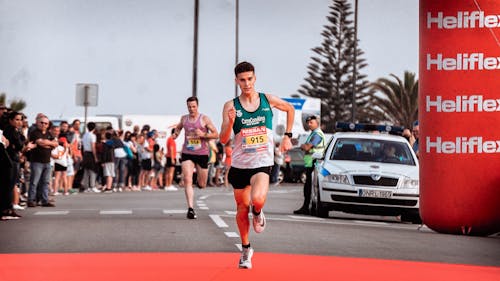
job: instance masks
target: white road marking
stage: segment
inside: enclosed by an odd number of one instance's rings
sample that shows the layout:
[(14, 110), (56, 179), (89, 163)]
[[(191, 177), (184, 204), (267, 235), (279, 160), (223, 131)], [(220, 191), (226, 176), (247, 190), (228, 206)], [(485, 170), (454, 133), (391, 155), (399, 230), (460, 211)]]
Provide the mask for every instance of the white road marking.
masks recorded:
[(119, 215), (132, 214), (132, 210), (101, 210), (100, 213), (102, 215)]
[(199, 209), (204, 210), (209, 210), (209, 208), (205, 206), (200, 206)]
[(235, 245), (239, 250), (241, 253), (242, 249), (242, 245), (240, 244), (235, 244)]
[(163, 214), (183, 214), (187, 212), (186, 210), (163, 210)]
[(206, 195), (198, 197), (202, 200), (204, 200), (208, 198), (209, 196), (210, 195)]
[(66, 215), (70, 212), (68, 211), (37, 211), (39, 212), (35, 212), (34, 215)]
[(219, 215), (209, 215), (209, 216), (219, 228), (227, 228), (228, 226), (221, 218)]
[(352, 222), (361, 224), (370, 225), (389, 225), (389, 223), (383, 222), (369, 221), (353, 220)]
[(237, 212), (235, 211), (225, 211), (226, 214), (231, 215), (236, 215)]
[(205, 204), (205, 202), (201, 200), (197, 200), (196, 203), (199, 204)]
[(227, 237), (232, 238), (236, 238), (240, 236), (235, 232), (224, 232)]
[(287, 217), (289, 217), (293, 219), (306, 220), (310, 220), (312, 221), (316, 220), (317, 221), (321, 221), (325, 219), (322, 218), (306, 216), (296, 216), (290, 215)]

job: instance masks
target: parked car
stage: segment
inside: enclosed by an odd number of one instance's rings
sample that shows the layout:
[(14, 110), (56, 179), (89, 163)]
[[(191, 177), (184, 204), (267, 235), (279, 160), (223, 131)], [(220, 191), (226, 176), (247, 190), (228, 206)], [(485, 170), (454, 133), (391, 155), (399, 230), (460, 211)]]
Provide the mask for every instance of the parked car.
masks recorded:
[(284, 163), (280, 169), (282, 174), (283, 181), (288, 182), (296, 182), (305, 183), (306, 177), (304, 163), (304, 152), (299, 148), (293, 148), (285, 153)]
[(393, 135), (355, 132), (342, 132), (334, 134), (325, 151), (324, 155), (312, 155), (316, 160), (312, 178), (313, 182), (310, 210), (312, 214), (321, 217), (327, 217), (329, 211), (334, 210), (354, 213), (384, 215), (401, 215), (402, 220), (420, 224), (419, 207), (419, 164), (416, 156), (409, 144), (403, 137)]

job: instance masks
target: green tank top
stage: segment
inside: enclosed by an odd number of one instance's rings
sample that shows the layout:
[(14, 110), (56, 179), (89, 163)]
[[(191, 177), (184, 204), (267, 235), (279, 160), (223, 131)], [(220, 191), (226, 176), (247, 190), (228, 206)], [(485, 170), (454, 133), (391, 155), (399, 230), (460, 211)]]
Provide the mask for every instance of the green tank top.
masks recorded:
[(234, 107), (236, 111), (236, 118), (233, 126), (233, 130), (235, 137), (233, 152), (232, 166), (241, 169), (250, 169), (274, 165), (274, 146), (272, 126), (272, 121), (273, 115), (271, 107), (264, 93), (259, 93), (260, 105), (254, 112), (249, 112), (244, 109), (241, 104), (238, 97), (233, 99)]

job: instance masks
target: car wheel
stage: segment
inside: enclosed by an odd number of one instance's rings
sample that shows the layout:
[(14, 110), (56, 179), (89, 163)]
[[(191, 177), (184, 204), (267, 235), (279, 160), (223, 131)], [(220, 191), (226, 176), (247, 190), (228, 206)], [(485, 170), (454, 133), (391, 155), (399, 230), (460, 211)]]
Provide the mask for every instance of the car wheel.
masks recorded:
[(307, 177), (305, 172), (303, 172), (300, 174), (300, 178), (299, 179), (302, 184), (305, 184), (306, 180)]
[(311, 189), (311, 202), (310, 211), (311, 215), (323, 218), (327, 218), (328, 216), (329, 210), (325, 208), (321, 202), (321, 199), (319, 191), (319, 184), (317, 178), (312, 180), (313, 184), (313, 185)]
[(284, 180), (284, 173), (282, 169), (280, 169), (278, 175), (278, 183), (282, 183)]

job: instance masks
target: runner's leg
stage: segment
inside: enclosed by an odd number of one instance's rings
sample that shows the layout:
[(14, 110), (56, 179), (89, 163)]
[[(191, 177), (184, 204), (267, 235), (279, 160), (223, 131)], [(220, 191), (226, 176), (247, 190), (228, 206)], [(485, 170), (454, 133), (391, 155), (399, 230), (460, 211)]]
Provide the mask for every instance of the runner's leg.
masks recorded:
[(194, 163), (190, 160), (185, 160), (187, 161), (183, 161), (181, 167), (182, 167), (182, 171), (184, 184), (185, 192), (187, 203), (189, 208), (193, 208), (194, 204), (193, 203), (194, 193), (192, 184), (192, 180), (194, 168)]
[(248, 215), (249, 211), (250, 200), (251, 186), (248, 186), (243, 189), (234, 189), (234, 197), (236, 202), (237, 208), (236, 220), (238, 227), (241, 239), (242, 245), (249, 245), (249, 232), (250, 224)]

